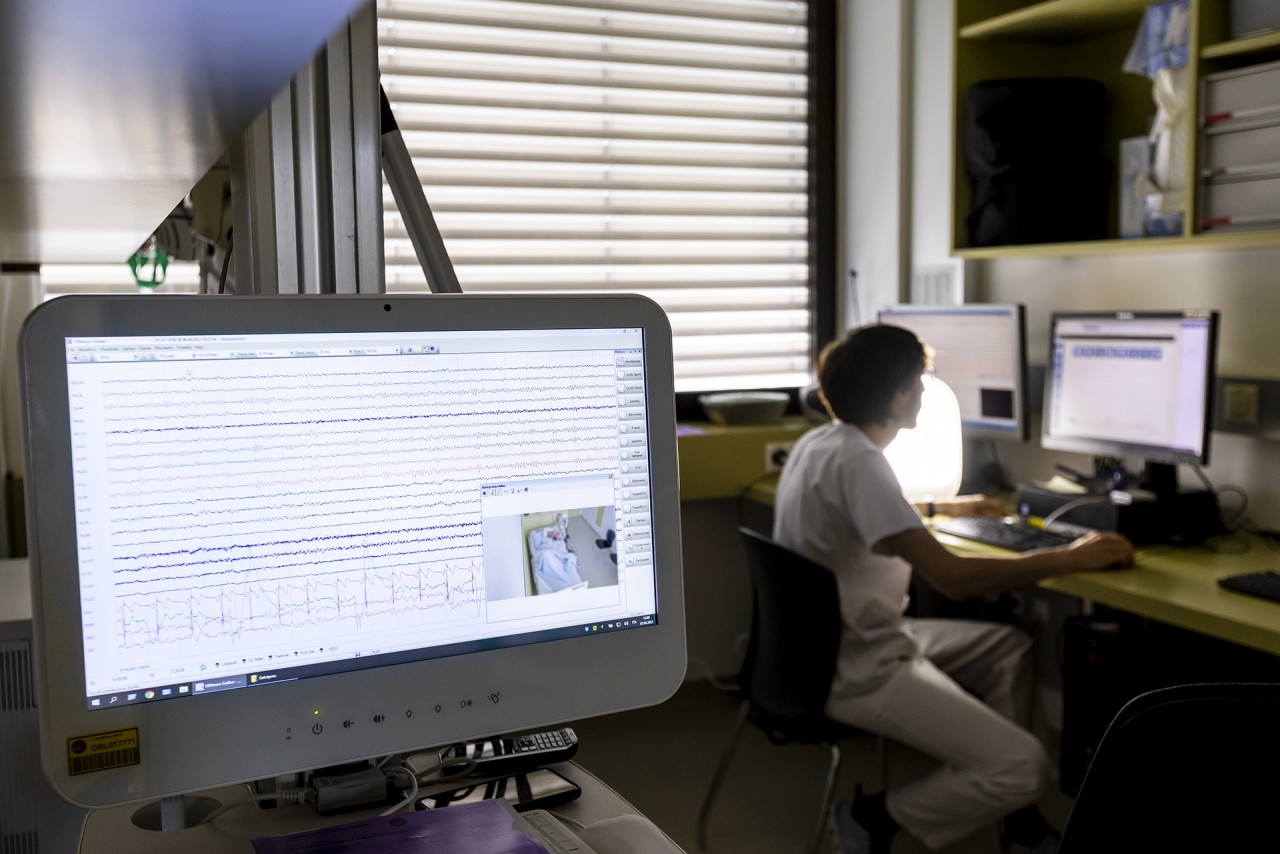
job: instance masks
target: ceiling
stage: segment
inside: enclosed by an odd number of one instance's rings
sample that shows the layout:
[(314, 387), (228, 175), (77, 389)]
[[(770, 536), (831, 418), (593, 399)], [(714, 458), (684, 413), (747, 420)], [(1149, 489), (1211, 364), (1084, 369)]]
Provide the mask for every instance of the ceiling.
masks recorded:
[(0, 5), (0, 265), (123, 260), (136, 250), (270, 101), (365, 0), (4, 0)]

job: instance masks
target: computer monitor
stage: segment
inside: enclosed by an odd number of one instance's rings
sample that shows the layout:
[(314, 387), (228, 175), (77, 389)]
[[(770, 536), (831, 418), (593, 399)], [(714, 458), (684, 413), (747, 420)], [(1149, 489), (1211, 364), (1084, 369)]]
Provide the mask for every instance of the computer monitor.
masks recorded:
[(41, 743), (46, 774), (65, 799), (88, 808), (140, 801), (548, 725), (661, 702), (681, 684), (686, 667), (670, 327), (655, 303), (636, 296), (267, 296), (62, 297), (30, 314), (19, 342), (28, 460), (26, 475)]
[(962, 429), (966, 439), (1011, 439), (1024, 441), (1029, 437), (1026, 354), (1025, 309), (1021, 304), (973, 304), (952, 305), (903, 304), (883, 308), (878, 313), (878, 322), (907, 328), (932, 350), (934, 372), (955, 392), (960, 406)]
[(1163, 492), (1176, 486), (1176, 464), (1205, 464), (1209, 460), (1218, 312), (1210, 310), (1175, 311), (1057, 312), (1051, 316), (1041, 444), (1046, 448), (1106, 456), (1142, 458), (1146, 463), (1148, 485)]

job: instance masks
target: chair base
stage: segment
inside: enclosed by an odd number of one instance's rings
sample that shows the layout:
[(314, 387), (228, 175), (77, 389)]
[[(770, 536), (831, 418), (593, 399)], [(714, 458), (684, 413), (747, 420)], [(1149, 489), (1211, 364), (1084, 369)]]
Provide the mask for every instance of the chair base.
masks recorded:
[[(751, 718), (751, 703), (745, 700), (740, 706), (727, 744), (721, 756), (698, 814), (696, 825), (696, 843), (698, 851), (706, 851), (710, 813), (719, 794), (746, 725)], [(819, 854), (830, 811), (835, 798), (835, 790), (843, 760), (840, 741), (808, 742), (828, 747), (829, 759), (817, 818), (805, 849), (808, 854)], [(888, 759), (886, 742), (883, 736), (868, 731), (853, 731), (848, 737), (873, 737), (876, 741), (878, 762), (880, 766), (882, 790), (888, 788)], [(778, 740), (776, 733), (766, 733), (770, 740), (776, 744), (786, 743)]]

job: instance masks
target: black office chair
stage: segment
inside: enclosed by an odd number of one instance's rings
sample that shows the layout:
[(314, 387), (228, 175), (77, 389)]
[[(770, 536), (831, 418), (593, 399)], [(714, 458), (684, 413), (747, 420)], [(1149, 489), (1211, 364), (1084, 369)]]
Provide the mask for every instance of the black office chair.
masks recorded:
[(828, 719), (823, 713), (836, 663), (841, 625), (836, 579), (830, 570), (746, 527), (740, 528), (753, 584), (753, 616), (747, 650), (739, 676), (738, 692), (743, 699), (733, 730), (698, 815), (696, 837), (699, 850), (705, 850), (709, 815), (747, 721), (759, 727), (774, 744), (801, 743), (828, 746), (830, 760), (817, 822), (806, 851), (816, 852), (822, 837), (842, 759), (840, 741), (857, 736), (875, 736), (880, 754), (882, 784), (885, 776), (884, 742), (875, 734)]
[(1280, 828), (1274, 814), (1280, 803), (1280, 684), (1266, 683), (1184, 685), (1152, 691), (1134, 698), (1121, 709), (1100, 741), (1063, 832), (1059, 854), (1153, 851), (1221, 851), (1244, 852), (1277, 850)]

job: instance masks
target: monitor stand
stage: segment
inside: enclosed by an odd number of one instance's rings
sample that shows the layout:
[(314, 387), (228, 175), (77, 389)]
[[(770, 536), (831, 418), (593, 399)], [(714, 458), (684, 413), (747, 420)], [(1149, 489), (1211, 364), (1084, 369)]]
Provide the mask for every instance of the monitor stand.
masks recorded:
[(1140, 486), (1156, 495), (1158, 501), (1169, 499), (1175, 499), (1178, 494), (1178, 484), (1177, 467), (1173, 464), (1148, 461), (1144, 464), (1143, 474), (1140, 481)]

